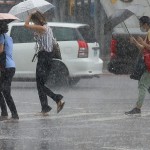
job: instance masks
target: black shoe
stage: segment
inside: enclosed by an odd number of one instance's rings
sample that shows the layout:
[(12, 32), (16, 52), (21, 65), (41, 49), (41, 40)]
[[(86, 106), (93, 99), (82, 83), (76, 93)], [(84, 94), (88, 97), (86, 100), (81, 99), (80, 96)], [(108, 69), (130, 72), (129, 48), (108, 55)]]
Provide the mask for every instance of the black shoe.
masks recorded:
[(9, 123), (13, 122), (12, 123), (14, 122), (15, 123), (19, 121), (19, 117), (14, 117), (16, 118), (12, 117), (8, 119), (7, 118), (7, 122), (11, 122)]
[(136, 80), (140, 80), (141, 76), (141, 75), (136, 74), (138, 75), (132, 74), (131, 73), (130, 78)]
[(47, 108), (42, 110), (41, 113), (44, 113), (42, 114), (50, 112), (52, 109), (49, 105)]
[(12, 115), (12, 117), (11, 118), (15, 120), (19, 120), (19, 116), (17, 115)]
[(137, 114), (141, 114), (141, 109), (137, 108), (134, 108), (130, 111), (124, 113), (127, 115), (132, 115)]
[(0, 121), (3, 121), (8, 119), (8, 116), (0, 116)]
[(6, 112), (1, 112), (1, 116), (8, 116), (8, 113)]

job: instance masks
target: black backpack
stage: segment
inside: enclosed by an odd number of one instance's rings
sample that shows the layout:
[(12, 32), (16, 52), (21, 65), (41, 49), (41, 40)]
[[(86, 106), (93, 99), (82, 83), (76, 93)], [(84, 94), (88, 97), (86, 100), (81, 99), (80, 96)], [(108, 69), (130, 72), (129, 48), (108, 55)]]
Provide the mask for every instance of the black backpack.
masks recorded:
[(130, 74), (130, 78), (136, 80), (140, 80), (140, 79), (142, 75), (146, 70), (146, 66), (143, 57), (142, 59), (142, 54), (139, 54), (136, 61), (134, 69), (131, 75)]

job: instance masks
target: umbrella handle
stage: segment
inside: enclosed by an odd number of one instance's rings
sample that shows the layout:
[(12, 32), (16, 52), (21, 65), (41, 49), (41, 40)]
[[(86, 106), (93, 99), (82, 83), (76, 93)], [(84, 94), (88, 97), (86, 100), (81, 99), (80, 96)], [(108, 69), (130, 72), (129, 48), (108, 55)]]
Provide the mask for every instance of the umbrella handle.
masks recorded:
[(124, 21), (123, 22), (128, 33), (131, 38), (131, 35)]

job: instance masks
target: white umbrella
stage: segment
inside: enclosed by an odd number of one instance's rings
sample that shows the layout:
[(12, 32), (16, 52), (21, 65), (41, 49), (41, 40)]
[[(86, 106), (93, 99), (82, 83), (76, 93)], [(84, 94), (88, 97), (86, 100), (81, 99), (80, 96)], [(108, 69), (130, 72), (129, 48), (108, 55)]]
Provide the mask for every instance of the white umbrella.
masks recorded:
[(10, 9), (9, 13), (14, 15), (20, 19), (20, 20), (24, 21), (30, 13), (36, 10), (41, 11), (39, 12), (43, 13), (51, 9), (52, 8), (56, 7), (55, 6), (48, 2), (44, 0), (26, 0), (28, 1), (21, 2), (18, 4), (14, 6)]
[(5, 13), (0, 13), (0, 21), (7, 21), (5, 22), (9, 23), (15, 20), (19, 20), (20, 19), (15, 16), (11, 14)]

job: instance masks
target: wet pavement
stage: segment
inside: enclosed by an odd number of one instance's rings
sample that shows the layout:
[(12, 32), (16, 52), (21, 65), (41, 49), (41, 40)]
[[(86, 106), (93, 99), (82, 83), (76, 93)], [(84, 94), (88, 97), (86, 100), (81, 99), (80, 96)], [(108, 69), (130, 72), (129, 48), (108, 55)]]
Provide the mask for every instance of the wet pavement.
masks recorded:
[(7, 122), (9, 121), (0, 122), (0, 150), (150, 150), (150, 95), (147, 94), (142, 111), (142, 115), (133, 117), (124, 115), (124, 112), (131, 109), (135, 104), (137, 97), (138, 90), (137, 89), (137, 81), (132, 80), (127, 76), (122, 75), (122, 76), (109, 75), (105, 74), (101, 78), (87, 79), (81, 80), (75, 87), (69, 88), (52, 88), (56, 93), (60, 93), (64, 95), (64, 99), (66, 103), (63, 110), (58, 114), (56, 112), (56, 105), (49, 97), (49, 103), (53, 109), (49, 114), (50, 115), (44, 117), (39, 115), (40, 105), (36, 88), (34, 82), (13, 82), (12, 94), (16, 103), (20, 119), (18, 122)]

